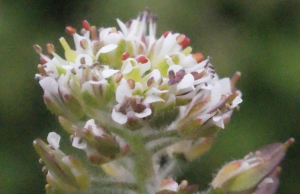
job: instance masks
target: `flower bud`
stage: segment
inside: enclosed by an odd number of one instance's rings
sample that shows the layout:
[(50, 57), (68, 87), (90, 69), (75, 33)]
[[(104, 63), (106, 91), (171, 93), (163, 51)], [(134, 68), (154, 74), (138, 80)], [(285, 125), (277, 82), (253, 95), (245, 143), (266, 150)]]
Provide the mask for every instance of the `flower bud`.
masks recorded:
[(124, 156), (129, 152), (129, 145), (125, 144), (124, 142), (120, 140), (114, 135), (108, 131), (105, 127), (96, 125), (94, 120), (92, 119), (88, 121), (83, 129), (76, 130), (75, 135), (73, 139), (72, 145), (78, 149), (82, 149), (86, 152), (89, 159), (92, 163), (97, 164), (103, 164)]
[(33, 142), (33, 146), (42, 159), (43, 163), (45, 164), (48, 171), (46, 178), (48, 183), (52, 189), (56, 189), (60, 191), (66, 192), (70, 192), (82, 190), (89, 188), (90, 186), (89, 178), (85, 169), (81, 165), (79, 160), (71, 156), (66, 156), (63, 152), (59, 150), (59, 144), (60, 136), (52, 131), (48, 136), (49, 146), (43, 140), (37, 139)]
[(279, 164), (284, 157), (288, 147), (295, 141), (291, 138), (286, 142), (284, 144), (278, 143), (271, 144), (262, 148), (254, 153), (251, 153), (241, 160), (232, 161), (224, 166), (222, 168), (218, 173), (211, 184), (212, 188), (216, 190), (221, 190), (226, 193), (227, 192), (243, 192), (252, 191), (256, 189), (259, 193), (260, 189), (263, 189), (264, 184), (263, 182), (267, 177), (274, 176), (272, 174)]

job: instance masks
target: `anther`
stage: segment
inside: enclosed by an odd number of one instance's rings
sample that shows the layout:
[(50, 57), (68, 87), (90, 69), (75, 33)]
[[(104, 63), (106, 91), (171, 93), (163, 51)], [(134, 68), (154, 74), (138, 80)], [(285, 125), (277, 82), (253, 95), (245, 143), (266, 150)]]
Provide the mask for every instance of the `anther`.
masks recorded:
[(163, 33), (163, 37), (166, 38), (169, 34), (173, 34), (173, 31), (167, 31)]
[(88, 21), (87, 20), (83, 20), (82, 23), (83, 28), (87, 31), (91, 30), (90, 29), (90, 25)]
[(46, 43), (46, 48), (48, 53), (51, 54), (55, 52), (55, 48), (53, 44), (52, 43), (48, 43), (47, 45)]
[(180, 69), (177, 73), (176, 71), (176, 77), (180, 78), (180, 80), (184, 77), (185, 73), (185, 70), (184, 69)]
[(148, 59), (143, 55), (142, 55), (138, 57), (137, 61), (142, 64), (144, 64), (148, 62)]
[(95, 26), (91, 26), (90, 29), (91, 35), (91, 39), (94, 40), (98, 40), (98, 36), (97, 29)]
[(181, 35), (178, 35), (176, 39), (177, 43), (183, 47), (185, 47), (189, 45), (190, 41), (190, 39), (183, 34), (179, 34)]
[(75, 34), (76, 33), (76, 29), (70, 26), (67, 26), (65, 29), (66, 33), (70, 34), (71, 35)]
[(117, 72), (114, 77), (115, 82), (118, 83), (120, 82), (123, 77), (123, 74), (121, 72)]
[(150, 9), (147, 7), (146, 6), (143, 12), (144, 15), (148, 15), (150, 13)]
[(86, 64), (85, 58), (83, 56), (81, 59), (80, 57), (80, 62), (82, 65)]
[(41, 76), (47, 76), (47, 73), (43, 66), (40, 64), (38, 66), (38, 70)]
[(154, 23), (156, 23), (158, 20), (158, 15), (151, 15), (152, 21)]
[(204, 59), (204, 57), (202, 53), (199, 52), (194, 54), (193, 55), (192, 57), (196, 60), (197, 64), (198, 63), (202, 62)]
[(46, 166), (43, 166), (42, 168), (42, 172), (46, 174), (47, 174), (48, 170)]
[[(40, 57), (40, 61), (42, 65), (46, 64), (48, 62), (42, 57)], [(50, 57), (46, 56), (47, 57), (50, 59)]]
[(152, 86), (152, 85), (154, 82), (154, 77), (150, 77), (147, 81), (147, 85), (148, 87)]
[(130, 89), (134, 89), (135, 87), (135, 81), (131, 79), (128, 79), (127, 82), (130, 88)]
[(75, 75), (77, 74), (76, 70), (73, 68), (72, 70), (71, 68), (71, 73)]
[(127, 51), (123, 53), (121, 58), (123, 61), (127, 59), (128, 59), (129, 55), (129, 52)]
[(85, 50), (86, 48), (87, 50), (88, 44), (87, 40), (83, 39), (80, 41), (80, 46)]
[(34, 44), (36, 45), (33, 45), (33, 47), (36, 52), (36, 53), (41, 54), (42, 53), (42, 49), (38, 44)]
[(70, 142), (72, 143), (74, 139), (74, 135), (70, 135)]
[(231, 83), (231, 88), (234, 88), (237, 82), (241, 75), (241, 73), (240, 72), (236, 72), (233, 76), (230, 81)]

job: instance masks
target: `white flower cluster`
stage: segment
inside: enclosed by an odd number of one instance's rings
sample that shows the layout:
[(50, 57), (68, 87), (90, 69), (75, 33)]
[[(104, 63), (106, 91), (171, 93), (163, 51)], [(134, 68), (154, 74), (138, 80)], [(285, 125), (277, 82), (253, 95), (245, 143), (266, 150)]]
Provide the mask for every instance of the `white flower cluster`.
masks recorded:
[[(67, 27), (66, 31), (73, 36), (76, 50), (72, 50), (64, 38), (59, 39), (65, 51), (65, 60), (56, 54), (53, 44), (47, 44), (47, 52), (53, 55), (52, 59), (42, 53), (41, 48), (37, 45), (33, 46), (40, 55), (43, 63), (39, 67), (40, 73), (36, 75), (45, 93), (44, 97), (46, 101), (53, 103), (58, 114), (72, 120), (81, 118), (90, 104), (92, 109), (111, 110), (111, 117), (116, 123), (123, 124), (134, 122), (143, 122), (152, 116), (155, 111), (160, 111), (161, 105), (165, 107), (169, 105), (180, 107), (180, 113), (181, 119), (188, 115), (192, 108), (201, 102), (207, 102), (194, 114), (193, 118), (201, 119), (203, 123), (210, 119), (217, 126), (224, 128), (224, 119), (241, 101), (240, 92), (235, 92), (232, 83), (228, 78), (219, 79), (209, 59), (204, 60), (201, 53), (191, 54), (192, 48), (188, 46), (190, 40), (185, 35), (168, 31), (156, 40), (156, 16), (150, 14), (147, 9), (136, 19), (126, 23), (117, 20), (121, 30), (117, 32), (116, 28), (100, 28), (98, 33), (94, 26), (90, 26), (88, 22), (84, 20), (82, 31), (83, 35), (79, 35), (73, 27)], [(219, 105), (226, 105), (226, 109)], [(72, 110), (75, 106), (77, 111)]]

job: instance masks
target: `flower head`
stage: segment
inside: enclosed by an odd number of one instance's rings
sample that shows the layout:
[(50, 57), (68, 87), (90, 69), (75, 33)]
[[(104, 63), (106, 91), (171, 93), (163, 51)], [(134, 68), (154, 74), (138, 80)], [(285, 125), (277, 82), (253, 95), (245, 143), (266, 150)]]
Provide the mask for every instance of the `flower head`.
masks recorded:
[[(54, 57), (50, 58), (42, 53), (42, 49), (37, 45), (33, 46), (41, 57), (43, 64), (39, 65), (40, 73), (36, 75), (45, 92), (45, 101), (49, 109), (56, 114), (72, 120), (80, 119), (85, 115), (94, 115), (105, 111), (111, 114), (110, 120), (133, 130), (139, 129), (146, 125), (158, 128), (173, 124), (182, 136), (189, 137), (196, 133), (197, 137), (215, 134), (215, 130), (207, 132), (207, 128), (214, 126), (218, 128), (224, 128), (224, 124), (230, 117), (232, 111), (241, 101), (241, 93), (235, 90), (234, 84), (239, 76), (238, 73), (231, 81), (227, 78), (219, 79), (209, 57), (205, 60), (201, 53), (192, 53), (192, 49), (189, 45), (190, 39), (183, 34), (168, 31), (156, 39), (156, 26), (157, 16), (151, 14), (148, 8), (136, 18), (126, 23), (117, 20), (121, 31), (116, 28), (100, 28), (98, 34), (95, 27), (90, 25), (87, 21), (83, 21), (82, 35), (78, 34), (75, 29), (69, 26), (66, 29), (67, 33), (73, 36), (76, 49), (72, 50), (64, 38), (59, 39), (65, 51), (65, 60), (56, 53), (53, 44), (47, 44), (47, 52)], [(187, 123), (191, 123), (190, 127), (186, 127)]]

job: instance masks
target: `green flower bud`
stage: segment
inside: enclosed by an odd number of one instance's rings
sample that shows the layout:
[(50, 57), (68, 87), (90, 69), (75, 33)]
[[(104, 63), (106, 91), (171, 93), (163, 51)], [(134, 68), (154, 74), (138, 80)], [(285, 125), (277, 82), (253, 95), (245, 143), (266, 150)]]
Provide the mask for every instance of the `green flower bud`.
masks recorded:
[(54, 189), (65, 192), (70, 192), (82, 190), (89, 188), (90, 186), (89, 178), (85, 169), (81, 165), (79, 160), (71, 156), (66, 156), (63, 152), (58, 149), (59, 147), (60, 136), (52, 131), (48, 136), (49, 146), (43, 141), (37, 138), (33, 143), (34, 148), (40, 156), (48, 171), (46, 178), (47, 178), (47, 181), (51, 188), (52, 189), (48, 188), (49, 192)]
[(232, 161), (224, 166), (222, 168), (218, 173), (211, 184), (212, 188), (217, 191), (220, 191), (221, 193), (236, 192), (252, 193), (256, 189), (259, 191), (258, 185), (267, 177), (272, 177), (272, 174), (279, 164), (284, 157), (288, 147), (295, 142), (292, 138), (283, 144), (279, 143), (274, 143), (262, 148), (254, 153), (251, 153), (241, 160)]

